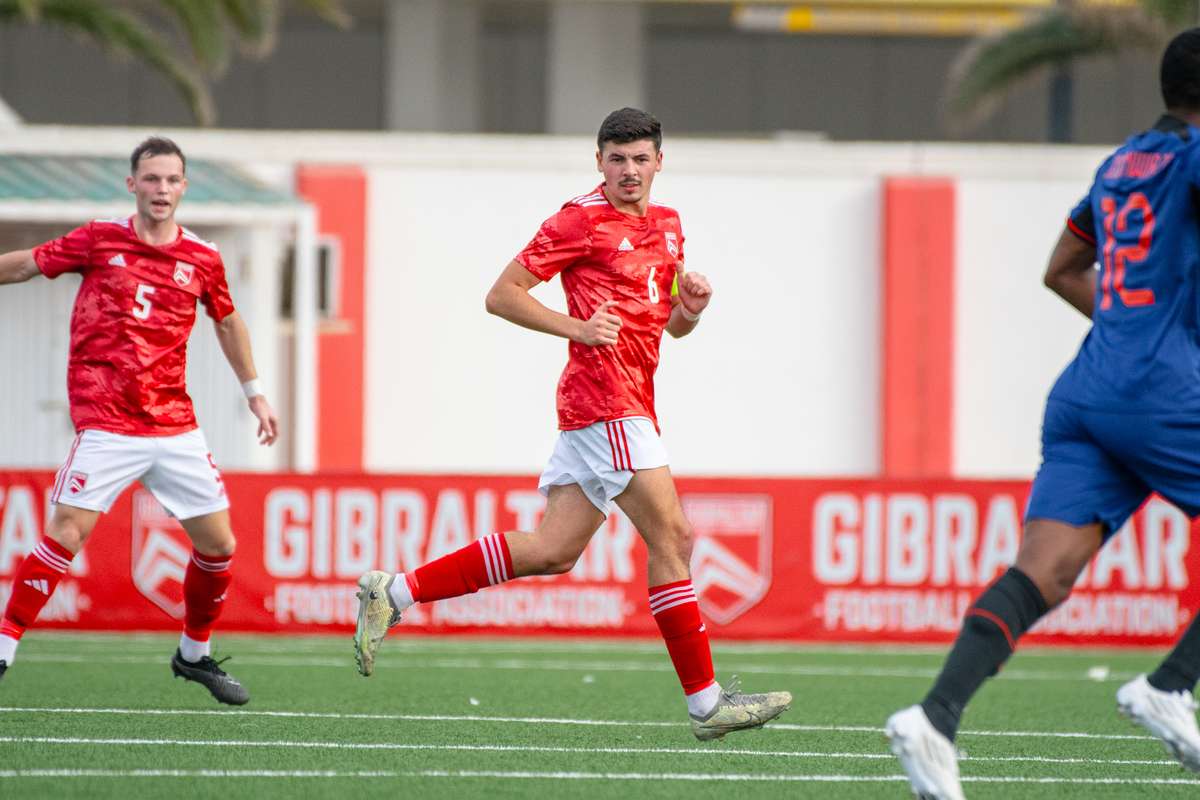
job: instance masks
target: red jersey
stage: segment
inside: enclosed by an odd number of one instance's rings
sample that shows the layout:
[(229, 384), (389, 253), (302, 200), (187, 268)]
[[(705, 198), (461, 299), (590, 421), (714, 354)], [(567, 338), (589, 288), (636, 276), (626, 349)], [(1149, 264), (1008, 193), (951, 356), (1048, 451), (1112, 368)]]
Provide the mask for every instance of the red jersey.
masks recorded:
[(175, 242), (159, 247), (141, 242), (133, 228), (132, 218), (94, 221), (34, 249), (33, 256), (39, 270), (50, 279), (70, 271), (83, 274), (72, 315), (68, 386), (72, 419), (77, 431), (96, 429), (122, 434), (154, 436), (179, 434), (197, 428), (192, 402), (186, 391), (186, 345), (196, 317), (196, 300), (202, 301), (209, 316), (218, 321), (234, 311), (226, 281), (223, 263), (216, 247), (182, 227)]
[(677, 267), (682, 273), (683, 239), (678, 212), (652, 203), (643, 218), (619, 212), (607, 199), (601, 188), (570, 201), (556, 214), (544, 222), (534, 239), (517, 255), (515, 260), (544, 282), (560, 272), (570, 315), (586, 321), (605, 300), (620, 301), (610, 310), (622, 320), (616, 346), (593, 346), (570, 341), (568, 362), (558, 384), (557, 405), (560, 429), (579, 429), (597, 422), (642, 415), (657, 423), (654, 405), (654, 374), (658, 365), (661, 336), (672, 310), (671, 291)]

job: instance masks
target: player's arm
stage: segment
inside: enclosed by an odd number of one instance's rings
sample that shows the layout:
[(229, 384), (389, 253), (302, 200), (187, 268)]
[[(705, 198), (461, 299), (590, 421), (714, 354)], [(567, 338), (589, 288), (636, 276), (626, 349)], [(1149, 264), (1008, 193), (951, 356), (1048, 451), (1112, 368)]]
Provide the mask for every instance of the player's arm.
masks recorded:
[(1093, 315), (1096, 286), (1096, 271), (1094, 267), (1096, 256), (1095, 244), (1087, 241), (1067, 227), (1062, 233), (1052, 252), (1044, 277), (1044, 284), (1084, 315), (1090, 319)]
[(606, 301), (599, 306), (588, 320), (583, 320), (552, 310), (530, 295), (530, 290), (543, 281), (515, 259), (507, 265), (486, 296), (485, 307), (488, 312), (525, 328), (565, 338), (591, 346), (610, 345), (616, 344), (621, 323), (620, 317), (610, 311), (617, 301)]
[(32, 250), (19, 250), (0, 254), (0, 284), (20, 283), (26, 281), (40, 273), (33, 256)]
[(248, 329), (236, 310), (214, 323), (215, 333), (224, 354), (247, 395), (249, 408), (259, 422), (258, 435), (260, 443), (270, 445), (276, 441), (278, 434), (278, 419), (258, 384)]
[(712, 289), (705, 276), (698, 273), (680, 271), (678, 277), (678, 294), (672, 297), (673, 308), (665, 330), (676, 339), (691, 333), (698, 323), (701, 314), (707, 306), (712, 296)]

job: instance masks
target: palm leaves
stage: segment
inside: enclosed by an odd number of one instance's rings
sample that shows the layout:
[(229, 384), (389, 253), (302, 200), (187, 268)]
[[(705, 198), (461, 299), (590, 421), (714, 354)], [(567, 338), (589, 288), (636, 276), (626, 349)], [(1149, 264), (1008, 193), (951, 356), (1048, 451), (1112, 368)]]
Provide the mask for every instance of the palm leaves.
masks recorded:
[[(196, 121), (202, 125), (212, 125), (216, 119), (216, 110), (207, 80), (227, 69), (231, 56), (231, 39), (253, 57), (264, 58), (273, 48), (280, 18), (277, 0), (160, 0), (156, 7), (176, 25), (189, 47), (191, 59), (181, 58), (176, 47), (138, 12), (114, 8), (101, 0), (0, 0), (0, 24), (16, 22), (42, 22), (91, 39), (109, 52), (141, 61), (165, 77), (184, 99)], [(302, 4), (332, 24), (345, 28), (350, 20), (338, 0), (301, 0)]]
[(1006, 92), (1015, 85), (1048, 69), (1059, 68), (1078, 58), (1129, 50), (1160, 51), (1173, 31), (1193, 22), (1197, 8), (1195, 0), (1140, 0), (1136, 5), (1124, 5), (1072, 2), (1060, 4), (1035, 16), (1021, 26), (999, 33), (979, 37), (963, 50), (952, 65), (946, 88), (946, 108), (951, 126), (959, 130), (973, 125), (994, 111)]

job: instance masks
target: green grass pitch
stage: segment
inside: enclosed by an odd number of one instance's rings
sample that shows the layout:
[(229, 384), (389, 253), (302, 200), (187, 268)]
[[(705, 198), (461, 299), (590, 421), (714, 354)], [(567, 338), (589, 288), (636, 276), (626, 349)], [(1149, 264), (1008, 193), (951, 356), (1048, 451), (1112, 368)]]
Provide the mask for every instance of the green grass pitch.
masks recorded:
[[(739, 674), (746, 690), (789, 689), (797, 697), (793, 708), (770, 727), (702, 745), (691, 736), (678, 686), (660, 642), (393, 637), (384, 642), (374, 677), (364, 680), (354, 669), (350, 637), (221, 637), (215, 654), (234, 656), (225, 666), (251, 690), (252, 703), (240, 709), (218, 707), (200, 686), (172, 678), (168, 664), (175, 636), (54, 634), (33, 630), (0, 687), (0, 798), (398, 798), (673, 798), (784, 797), (903, 798), (908, 792), (881, 732), (888, 713), (920, 698), (940, 664), (942, 649), (729, 644), (715, 650), (719, 679)], [(1197, 797), (1200, 781), (1171, 762), (1159, 745), (1116, 715), (1113, 695), (1122, 680), (1155, 664), (1154, 652), (1029, 650), (1020, 652), (974, 701), (959, 738), (965, 787), (969, 798), (1064, 798)]]

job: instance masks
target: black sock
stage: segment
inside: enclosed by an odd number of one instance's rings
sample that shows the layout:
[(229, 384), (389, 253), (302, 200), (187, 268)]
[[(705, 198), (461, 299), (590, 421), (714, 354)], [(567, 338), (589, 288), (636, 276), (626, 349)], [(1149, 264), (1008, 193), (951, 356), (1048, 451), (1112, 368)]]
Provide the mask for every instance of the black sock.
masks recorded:
[(963, 709), (985, 680), (995, 674), (1011, 654), (1020, 636), (1048, 611), (1046, 602), (1035, 584), (1022, 572), (1012, 567), (978, 598), (965, 617), (962, 629), (952, 648), (934, 685), (921, 705), (934, 727), (953, 742)]
[(1174, 692), (1182, 690), (1193, 691), (1200, 676), (1200, 616), (1196, 616), (1174, 648), (1168, 656), (1153, 673), (1148, 676), (1149, 683), (1155, 688), (1163, 691)]

